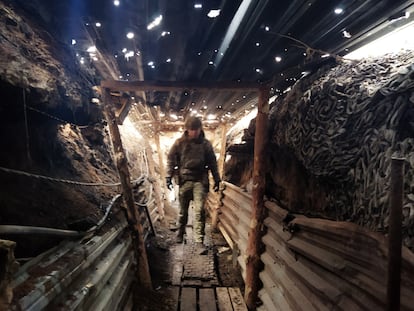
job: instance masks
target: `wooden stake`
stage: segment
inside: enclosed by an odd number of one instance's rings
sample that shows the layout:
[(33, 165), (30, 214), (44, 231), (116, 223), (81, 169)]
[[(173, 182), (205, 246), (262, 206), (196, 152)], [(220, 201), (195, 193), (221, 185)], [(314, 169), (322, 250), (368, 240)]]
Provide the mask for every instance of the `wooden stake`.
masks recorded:
[(254, 147), (253, 177), (252, 208), (251, 219), (248, 238), (248, 242), (246, 252), (246, 269), (245, 292), (245, 300), (249, 310), (256, 310), (256, 301), (258, 297), (260, 264), (261, 264), (260, 255), (263, 249), (261, 239), (264, 233), (264, 220), (266, 215), (266, 211), (263, 198), (265, 189), (265, 171), (266, 167), (265, 154), (265, 150), (268, 140), (268, 121), (269, 107), (268, 102), (269, 96), (269, 92), (268, 88), (261, 87), (259, 91), (258, 110), (256, 120), (255, 138)]
[(122, 145), (121, 138), (114, 111), (110, 105), (110, 94), (109, 89), (104, 88), (102, 94), (104, 111), (108, 124), (114, 149), (115, 160), (119, 175), (123, 191), (123, 199), (126, 206), (126, 212), (127, 218), (132, 234), (133, 242), (135, 246), (134, 250), (137, 262), (137, 279), (141, 285), (149, 289), (152, 289), (152, 284), (149, 269), (146, 250), (144, 240), (143, 228), (140, 221), (140, 219), (146, 215), (139, 215), (139, 213), (135, 206), (130, 180), (130, 175), (126, 155)]

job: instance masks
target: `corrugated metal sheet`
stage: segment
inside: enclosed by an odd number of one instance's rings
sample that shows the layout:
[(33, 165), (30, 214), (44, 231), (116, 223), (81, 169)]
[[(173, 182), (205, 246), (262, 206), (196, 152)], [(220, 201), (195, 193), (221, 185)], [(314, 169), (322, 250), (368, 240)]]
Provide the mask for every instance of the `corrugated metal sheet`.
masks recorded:
[(124, 310), (131, 309), (132, 303), (131, 288), (134, 274), (134, 256), (132, 248), (130, 235), (126, 232), (127, 223), (123, 222), (112, 228), (107, 232), (77, 241), (67, 241), (33, 259), (20, 268), (13, 281), (14, 303), (11, 310), (40, 310), (44, 309), (55, 310)]
[[(263, 304), (257, 309), (263, 311), (288, 310), (383, 310), (386, 306), (387, 244), (385, 236), (367, 230), (353, 223), (333, 221), (296, 215), (288, 215), (287, 211), (281, 208), (275, 202), (265, 201), (268, 214), (265, 223), (267, 234), (262, 238), (267, 250), (260, 256), (265, 268), (259, 275), (264, 287), (258, 292)], [(247, 242), (250, 214), (252, 202), (250, 196), (241, 189), (226, 182), (222, 201), (223, 205), (219, 217), (219, 227), (233, 242), (235, 247), (240, 251), (238, 261), (245, 277), (245, 253)], [(401, 310), (414, 310), (414, 254), (403, 247), (401, 285)]]

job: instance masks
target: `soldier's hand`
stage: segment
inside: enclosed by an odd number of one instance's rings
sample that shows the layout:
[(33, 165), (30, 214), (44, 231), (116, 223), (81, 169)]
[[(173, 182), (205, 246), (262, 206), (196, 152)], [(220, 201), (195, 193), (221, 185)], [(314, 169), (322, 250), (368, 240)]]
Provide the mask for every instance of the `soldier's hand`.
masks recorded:
[(173, 186), (172, 179), (171, 177), (166, 177), (166, 183), (167, 187), (169, 190), (173, 190)]

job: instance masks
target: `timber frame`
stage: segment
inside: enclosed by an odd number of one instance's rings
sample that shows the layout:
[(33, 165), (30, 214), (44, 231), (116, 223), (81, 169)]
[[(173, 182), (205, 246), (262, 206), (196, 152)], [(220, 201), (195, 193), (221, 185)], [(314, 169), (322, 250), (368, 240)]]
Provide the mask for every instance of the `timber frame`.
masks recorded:
[[(123, 189), (124, 197), (127, 207), (127, 213), (136, 244), (135, 252), (138, 263), (137, 276), (143, 286), (151, 287), (151, 282), (143, 235), (143, 228), (138, 220), (140, 216), (134, 206), (132, 191), (129, 181), (130, 177), (126, 158), (114, 113), (110, 105), (110, 91), (117, 91), (131, 92), (158, 91), (196, 90), (201, 91), (224, 90), (233, 90), (254, 91), (258, 92), (258, 97), (254, 151), (252, 210), (249, 232), (246, 261), (245, 300), (249, 310), (254, 310), (258, 296), (259, 287), (260, 253), (263, 249), (261, 239), (263, 235), (265, 212), (264, 200), (265, 180), (265, 150), (268, 140), (268, 121), (269, 107), (268, 103), (270, 87), (266, 84), (233, 82), (216, 82), (196, 83), (172, 81), (155, 82), (143, 81), (121, 81), (103, 80), (101, 84), (104, 110), (109, 125), (113, 143), (117, 157), (116, 162)], [(163, 163), (159, 163), (162, 168)]]

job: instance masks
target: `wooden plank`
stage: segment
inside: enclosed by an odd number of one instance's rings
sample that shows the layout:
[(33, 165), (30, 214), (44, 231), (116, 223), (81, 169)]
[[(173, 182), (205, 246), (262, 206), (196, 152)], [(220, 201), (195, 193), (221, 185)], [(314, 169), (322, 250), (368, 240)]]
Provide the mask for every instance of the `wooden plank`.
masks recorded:
[(202, 288), (200, 289), (199, 290), (199, 310), (202, 311), (217, 311), (216, 301), (213, 288)]
[(183, 272), (183, 259), (184, 245), (182, 244), (176, 244), (178, 245), (174, 245), (171, 249), (171, 252), (176, 260), (174, 261), (172, 275), (172, 285), (177, 285), (178, 287), (181, 283), (182, 276)]
[(228, 291), (228, 289), (224, 287), (219, 287), (215, 289), (217, 290), (216, 291), (218, 306), (219, 311), (233, 311), (233, 309), (230, 297)]
[(181, 293), (181, 297), (180, 310), (182, 311), (186, 311), (197, 310), (196, 295), (196, 290), (195, 288), (183, 287)]
[(192, 82), (170, 81), (121, 81), (103, 80), (101, 83), (101, 87), (108, 88), (112, 90), (125, 91), (176, 91), (185, 89), (190, 90), (199, 90), (210, 91), (215, 89), (218, 90), (231, 90), (238, 91), (236, 90), (251, 91), (258, 91), (262, 86), (258, 83), (226, 81), (220, 82)]
[(168, 294), (168, 297), (172, 297), (171, 298), (173, 302), (174, 307), (175, 305), (175, 309), (173, 310), (177, 310), (178, 309), (179, 301), (179, 295), (180, 287), (176, 286), (170, 287), (172, 286), (168, 286), (165, 290)]
[(232, 288), (228, 288), (229, 293), (234, 311), (248, 311), (246, 304), (241, 293), (240, 289), (235, 287), (230, 287)]

